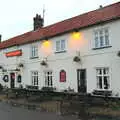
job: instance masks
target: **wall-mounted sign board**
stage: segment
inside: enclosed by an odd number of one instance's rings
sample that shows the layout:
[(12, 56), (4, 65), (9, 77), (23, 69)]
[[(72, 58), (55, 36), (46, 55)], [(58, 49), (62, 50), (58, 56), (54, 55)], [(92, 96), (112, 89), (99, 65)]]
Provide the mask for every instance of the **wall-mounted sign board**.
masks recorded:
[(6, 57), (9, 57), (20, 56), (22, 55), (22, 50), (17, 50), (13, 51), (5, 53)]

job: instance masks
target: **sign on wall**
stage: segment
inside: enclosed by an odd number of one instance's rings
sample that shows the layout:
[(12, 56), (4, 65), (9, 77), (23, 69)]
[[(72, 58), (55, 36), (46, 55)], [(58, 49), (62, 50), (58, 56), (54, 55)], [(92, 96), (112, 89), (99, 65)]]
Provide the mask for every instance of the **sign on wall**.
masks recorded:
[(22, 54), (22, 50), (17, 50), (15, 51), (8, 52), (5, 54), (7, 58), (8, 57), (21, 56)]
[(66, 71), (65, 70), (61, 70), (60, 73), (60, 82), (66, 82)]

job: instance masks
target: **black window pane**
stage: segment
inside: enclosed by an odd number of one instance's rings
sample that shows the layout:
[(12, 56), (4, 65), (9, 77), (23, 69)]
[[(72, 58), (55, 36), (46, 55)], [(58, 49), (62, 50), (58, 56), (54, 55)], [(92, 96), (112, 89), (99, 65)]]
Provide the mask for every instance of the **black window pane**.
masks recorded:
[(99, 77), (99, 88), (102, 89), (102, 77)]
[(104, 78), (104, 89), (108, 89), (108, 85), (109, 87), (108, 82), (108, 77), (106, 75)]
[(100, 74), (102, 74), (102, 70), (100, 68), (99, 73)]

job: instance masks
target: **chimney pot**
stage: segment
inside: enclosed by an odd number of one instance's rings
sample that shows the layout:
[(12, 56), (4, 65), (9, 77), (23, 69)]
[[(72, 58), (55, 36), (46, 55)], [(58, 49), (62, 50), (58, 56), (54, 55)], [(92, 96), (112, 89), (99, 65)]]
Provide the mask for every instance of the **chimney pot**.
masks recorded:
[(101, 4), (99, 7), (100, 9), (104, 7), (102, 6)]
[(40, 17), (42, 16), (37, 14), (36, 13), (36, 17), (33, 18), (34, 24), (34, 30), (38, 30), (36, 29), (41, 28), (43, 27), (44, 19)]

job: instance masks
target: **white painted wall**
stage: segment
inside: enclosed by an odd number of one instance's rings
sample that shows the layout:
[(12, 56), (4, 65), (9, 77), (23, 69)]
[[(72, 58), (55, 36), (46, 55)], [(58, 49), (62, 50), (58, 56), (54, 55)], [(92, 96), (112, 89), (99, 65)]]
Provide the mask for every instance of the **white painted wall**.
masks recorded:
[[(119, 41), (120, 36), (119, 32), (120, 24), (120, 20), (112, 22), (103, 25), (99, 25), (81, 30), (80, 31), (82, 38), (83, 43), (77, 48), (75, 48), (80, 51), (80, 53), (82, 62), (80, 64), (78, 63), (73, 62), (73, 58), (76, 54), (76, 50), (72, 50), (69, 46), (70, 39), (71, 33), (62, 35), (63, 36), (58, 36), (50, 39), (52, 43), (52, 53), (48, 55), (46, 55), (41, 51), (41, 46), (43, 41), (38, 41), (32, 44), (38, 44), (39, 46), (39, 58), (34, 59), (30, 59), (30, 48), (31, 44), (26, 44), (18, 47), (13, 47), (6, 49), (1, 50), (0, 53), (0, 64), (4, 66), (4, 68), (9, 69), (17, 68), (16, 67), (19, 62), (23, 62), (24, 64), (24, 68), (21, 72), (22, 76), (22, 83), (24, 87), (27, 85), (31, 85), (31, 71), (35, 70), (39, 71), (39, 89), (41, 89), (44, 85), (44, 71), (48, 70), (52, 70), (53, 72), (53, 87), (56, 87), (58, 91), (60, 91), (66, 89), (70, 86), (72, 88), (77, 92), (77, 74), (76, 70), (79, 69), (85, 68), (87, 71), (87, 92), (89, 93), (93, 91), (97, 87), (96, 72), (96, 67), (109, 67), (110, 69), (110, 88), (113, 92), (114, 95), (118, 93), (120, 97), (120, 59), (117, 55), (117, 53), (120, 49), (120, 39)], [(110, 31), (110, 42), (112, 47), (103, 49), (93, 50), (94, 34), (93, 35), (94, 30), (101, 28), (105, 28), (103, 27), (108, 27)], [(60, 39), (65, 39), (67, 44), (66, 51), (65, 53), (55, 53), (55, 41), (58, 40), (62, 40)], [(5, 57), (5, 53), (11, 51), (16, 50), (18, 49), (22, 49), (23, 53), (23, 55), (19, 57), (15, 57), (7, 58)], [(59, 73), (61, 69), (67, 70), (66, 71), (67, 77), (66, 82), (62, 83), (59, 82)], [(46, 68), (40, 65), (40, 61), (47, 56), (48, 56), (47, 59), (48, 63), (48, 67)], [(4, 86), (5, 84), (2, 79), (2, 74), (1, 76), (1, 82)], [(10, 83), (10, 79), (8, 84), (7, 82), (6, 84), (9, 88)], [(16, 87), (20, 86), (19, 85), (16, 81)], [(10, 72), (9, 70), (8, 75)]]

